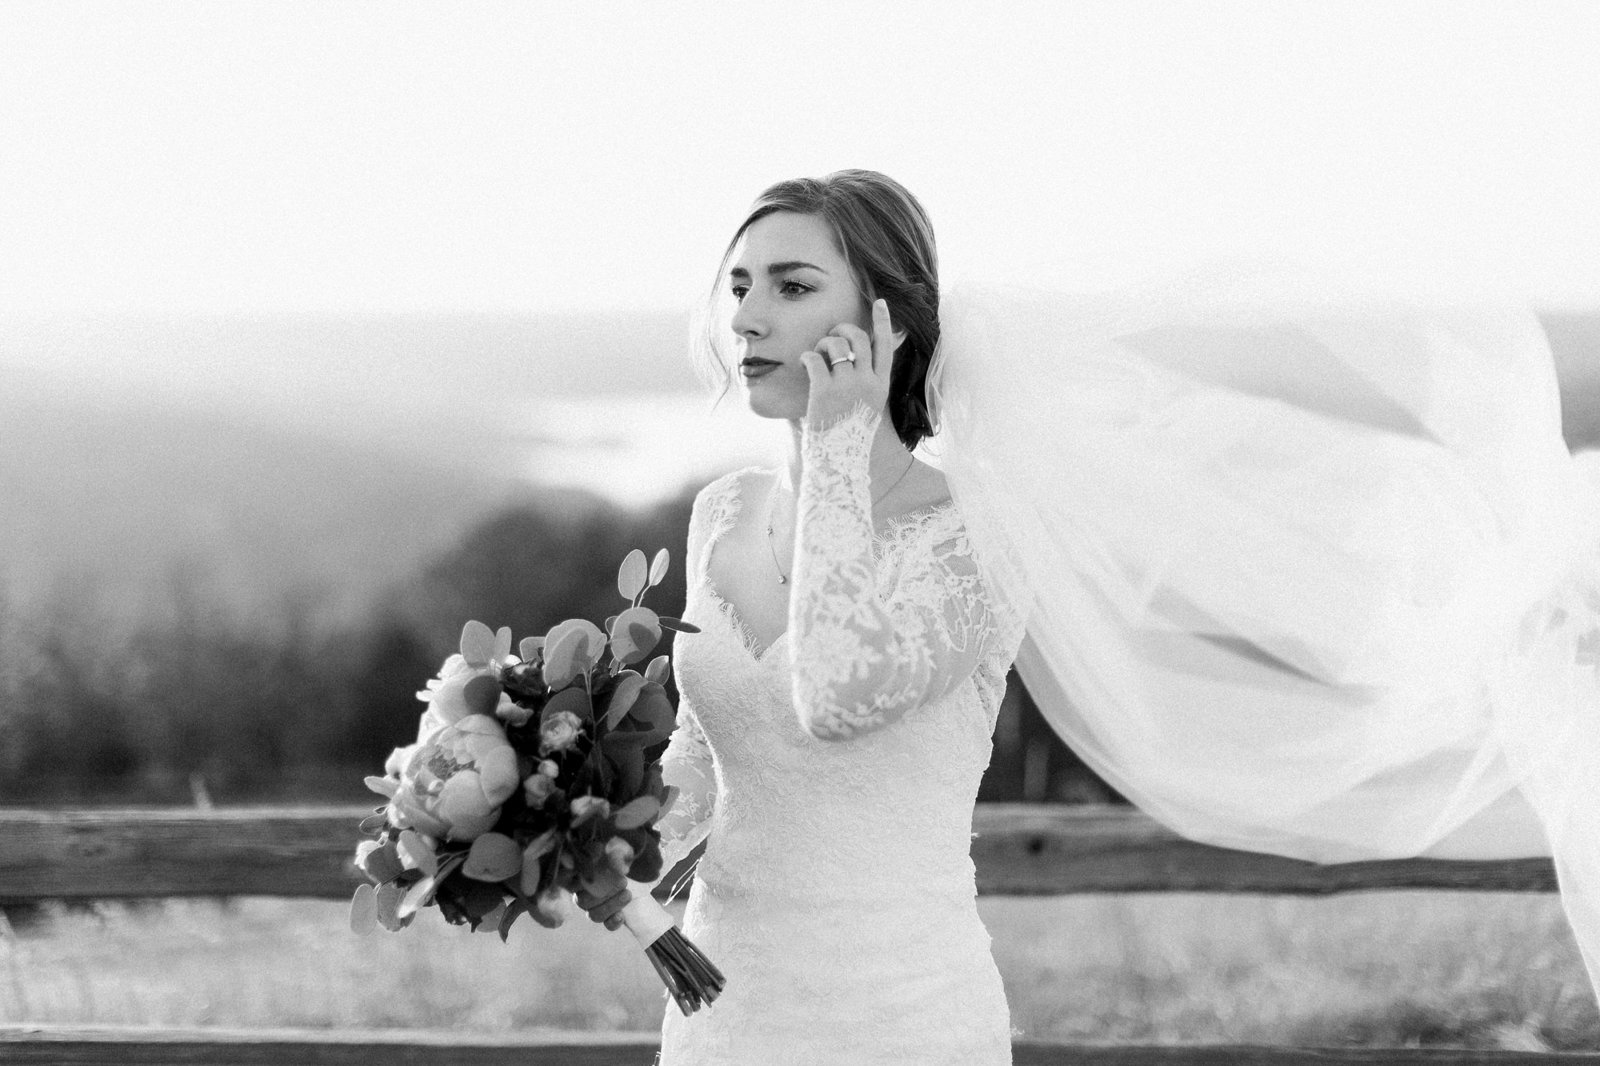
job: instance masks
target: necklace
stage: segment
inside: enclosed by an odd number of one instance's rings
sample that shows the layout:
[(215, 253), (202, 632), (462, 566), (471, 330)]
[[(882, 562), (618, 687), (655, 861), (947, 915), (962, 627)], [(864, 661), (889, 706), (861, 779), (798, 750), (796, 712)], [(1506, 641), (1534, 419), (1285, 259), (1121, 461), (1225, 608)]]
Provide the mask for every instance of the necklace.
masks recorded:
[[(777, 479), (770, 493), (765, 524), (769, 548), (776, 569), (779, 575), (778, 582), (781, 586), (787, 583), (788, 575), (784, 574), (779, 563), (773, 543), (774, 531), (773, 518), (778, 491)], [(880, 495), (871, 501), (873, 508), (890, 494), (906, 476), (915, 462), (915, 457), (911, 456), (907, 466), (896, 480)]]

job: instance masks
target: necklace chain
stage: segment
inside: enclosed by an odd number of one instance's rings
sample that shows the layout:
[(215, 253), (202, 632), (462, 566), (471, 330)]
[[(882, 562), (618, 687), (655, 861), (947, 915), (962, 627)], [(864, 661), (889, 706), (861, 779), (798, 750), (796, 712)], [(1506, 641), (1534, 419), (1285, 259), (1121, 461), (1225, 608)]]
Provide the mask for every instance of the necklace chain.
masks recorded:
[[(784, 574), (778, 560), (773, 542), (774, 532), (773, 519), (778, 492), (778, 482), (776, 478), (773, 488), (770, 492), (765, 525), (769, 548), (778, 576), (778, 583), (782, 585), (787, 583), (788, 575)], [(911, 456), (907, 466), (896, 480), (879, 496), (871, 501), (874, 508), (893, 491), (909, 472), (915, 461), (915, 456)]]

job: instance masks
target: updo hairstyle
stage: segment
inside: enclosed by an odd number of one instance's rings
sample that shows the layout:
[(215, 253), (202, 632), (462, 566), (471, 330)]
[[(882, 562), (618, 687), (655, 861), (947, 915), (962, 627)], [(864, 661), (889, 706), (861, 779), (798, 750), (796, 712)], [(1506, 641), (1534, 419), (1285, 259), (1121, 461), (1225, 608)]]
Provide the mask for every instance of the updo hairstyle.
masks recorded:
[(835, 243), (869, 304), (881, 296), (887, 303), (893, 328), (907, 335), (895, 354), (887, 404), (894, 429), (908, 450), (935, 433), (924, 393), (927, 373), (939, 339), (937, 258), (933, 230), (925, 210), (910, 192), (888, 176), (871, 170), (843, 169), (819, 178), (800, 178), (778, 182), (762, 192), (726, 247), (705, 311), (696, 326), (696, 368), (713, 388), (721, 380), (718, 402), (731, 389), (733, 369), (722, 345), (727, 335), (716, 309), (735, 246), (750, 226), (763, 217), (781, 211), (820, 217), (831, 226)]

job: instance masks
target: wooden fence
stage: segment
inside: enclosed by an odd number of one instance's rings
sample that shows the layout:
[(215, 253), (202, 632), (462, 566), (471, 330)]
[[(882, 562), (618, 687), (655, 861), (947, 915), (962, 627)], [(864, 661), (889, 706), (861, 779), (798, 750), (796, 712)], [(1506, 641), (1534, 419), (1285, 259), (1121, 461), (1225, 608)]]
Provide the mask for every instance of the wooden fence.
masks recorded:
[[(256, 807), (206, 810), (0, 810), (0, 906), (45, 899), (244, 895), (345, 899), (363, 879), (350, 862), (365, 807)], [(1275, 857), (1208, 847), (1180, 839), (1130, 808), (983, 804), (976, 811), (972, 852), (980, 894), (1006, 895), (1170, 891), (1275, 893), (1309, 895), (1396, 888), (1513, 891), (1553, 891), (1556, 879), (1548, 859), (1483, 862), (1404, 860), (1323, 866)], [(0, 1025), (0, 1063), (141, 1066), (158, 1063), (217, 1066), (411, 1066), (582, 1066), (650, 1064), (658, 1042), (651, 1033), (561, 1033), (507, 1039), (421, 1032), (171, 1030)], [(1015, 1066), (1184, 1066), (1415, 1063), (1459, 1064), (1586, 1063), (1600, 1065), (1600, 1055), (1446, 1049), (1341, 1049), (1222, 1046), (1086, 1046), (1019, 1040), (1014, 1044)]]

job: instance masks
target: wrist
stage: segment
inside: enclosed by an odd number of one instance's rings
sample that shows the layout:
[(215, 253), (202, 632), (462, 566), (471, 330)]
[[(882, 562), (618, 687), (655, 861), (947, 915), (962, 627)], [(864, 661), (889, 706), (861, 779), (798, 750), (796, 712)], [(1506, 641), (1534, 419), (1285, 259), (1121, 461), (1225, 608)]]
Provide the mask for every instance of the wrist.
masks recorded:
[(817, 459), (835, 467), (840, 459), (870, 456), (874, 438), (882, 418), (882, 411), (874, 408), (863, 401), (857, 401), (850, 409), (832, 417), (807, 417), (802, 420), (802, 451), (807, 459)]

